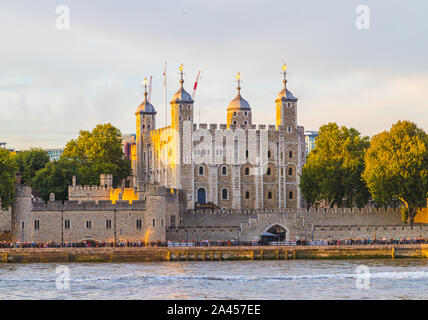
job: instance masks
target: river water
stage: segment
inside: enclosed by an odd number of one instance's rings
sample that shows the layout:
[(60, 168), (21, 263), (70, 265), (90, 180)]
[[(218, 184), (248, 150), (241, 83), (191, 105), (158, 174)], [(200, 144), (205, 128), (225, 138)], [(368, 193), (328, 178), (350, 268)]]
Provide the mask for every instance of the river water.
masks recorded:
[[(153, 263), (108, 263), (44, 264), (0, 264), (0, 299), (428, 299), (428, 260), (289, 260), (287, 261), (177, 262)], [(369, 271), (369, 276), (359, 273)]]

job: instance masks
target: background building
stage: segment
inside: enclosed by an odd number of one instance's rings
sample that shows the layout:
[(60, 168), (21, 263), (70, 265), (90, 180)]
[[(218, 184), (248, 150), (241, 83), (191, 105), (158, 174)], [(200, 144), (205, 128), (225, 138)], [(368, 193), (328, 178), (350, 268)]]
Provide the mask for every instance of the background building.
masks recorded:
[(59, 159), (62, 154), (64, 150), (65, 149), (45, 149), (45, 150), (48, 155), (50, 161), (55, 161), (59, 160)]
[(316, 144), (316, 138), (319, 136), (318, 131), (305, 131), (306, 152), (306, 156), (307, 155), (315, 148)]

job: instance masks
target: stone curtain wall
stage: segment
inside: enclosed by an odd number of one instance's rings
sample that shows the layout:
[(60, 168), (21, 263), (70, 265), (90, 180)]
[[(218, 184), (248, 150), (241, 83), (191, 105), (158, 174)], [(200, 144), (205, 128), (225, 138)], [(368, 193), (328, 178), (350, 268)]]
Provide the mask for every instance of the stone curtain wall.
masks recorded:
[(11, 231), (11, 208), (8, 209), (10, 210), (1, 210), (0, 208), (0, 232), (9, 231)]

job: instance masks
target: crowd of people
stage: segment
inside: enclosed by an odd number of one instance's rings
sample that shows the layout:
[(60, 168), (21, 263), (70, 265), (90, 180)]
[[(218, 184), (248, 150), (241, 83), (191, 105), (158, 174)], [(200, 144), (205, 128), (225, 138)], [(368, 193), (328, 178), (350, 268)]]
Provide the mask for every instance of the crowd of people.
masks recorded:
[(274, 245), (296, 245), (300, 246), (317, 245), (387, 245), (420, 244), (428, 244), (428, 239), (422, 238), (401, 238), (389, 239), (384, 238), (380, 239), (350, 239), (342, 240), (336, 239), (320, 240), (316, 241), (310, 240), (297, 240), (273, 242), (228, 240), (226, 241), (210, 241), (206, 240), (200, 241), (174, 242), (169, 241), (166, 243), (158, 242), (132, 241), (102, 242), (93, 240), (89, 240), (77, 242), (66, 242), (62, 243), (48, 242), (37, 242), (1, 241), (0, 248), (74, 248), (97, 247), (117, 247), (121, 248), (146, 247), (185, 247), (196, 246), (200, 247), (215, 246), (251, 246)]

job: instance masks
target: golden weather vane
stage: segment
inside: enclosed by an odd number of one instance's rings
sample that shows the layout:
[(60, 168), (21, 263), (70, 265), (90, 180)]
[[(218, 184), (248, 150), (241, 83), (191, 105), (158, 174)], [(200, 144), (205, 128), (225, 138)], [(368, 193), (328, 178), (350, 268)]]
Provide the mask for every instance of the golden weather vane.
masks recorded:
[(148, 93), (147, 92), (147, 77), (144, 77), (143, 84), (144, 90), (144, 94), (146, 97)]
[(240, 78), (241, 78), (240, 72), (238, 72), (236, 76), (237, 84), (238, 82), (238, 87), (240, 87), (240, 82), (241, 82)]

